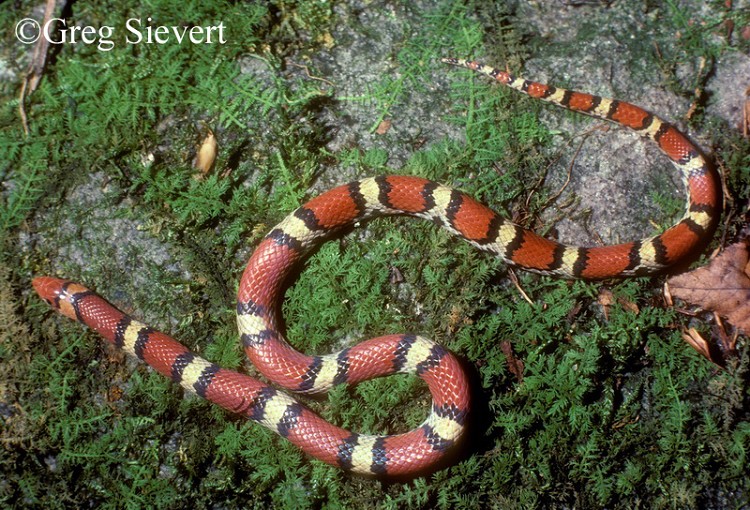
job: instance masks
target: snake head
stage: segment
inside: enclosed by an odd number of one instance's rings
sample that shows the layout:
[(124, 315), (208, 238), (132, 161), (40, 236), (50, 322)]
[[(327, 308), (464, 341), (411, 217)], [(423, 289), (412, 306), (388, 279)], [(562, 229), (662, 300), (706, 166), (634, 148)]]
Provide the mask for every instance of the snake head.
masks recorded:
[(83, 286), (69, 281), (57, 278), (44, 276), (32, 279), (32, 285), (38, 295), (52, 307), (64, 315), (72, 319), (79, 321), (81, 320), (77, 310), (77, 297), (91, 293), (91, 291)]

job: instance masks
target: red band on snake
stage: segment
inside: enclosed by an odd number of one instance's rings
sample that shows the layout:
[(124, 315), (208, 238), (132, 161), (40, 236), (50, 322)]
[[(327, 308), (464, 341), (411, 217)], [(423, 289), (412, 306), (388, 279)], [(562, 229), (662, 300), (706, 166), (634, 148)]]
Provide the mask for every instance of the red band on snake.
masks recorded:
[(340, 186), (316, 197), (289, 215), (263, 239), (248, 262), (239, 287), (237, 318), (241, 338), (247, 355), (269, 381), (288, 390), (308, 394), (321, 393), (340, 383), (353, 384), (368, 379), (400, 372), (416, 373), (427, 383), (433, 398), (431, 414), (420, 427), (401, 435), (375, 436), (353, 433), (330, 424), (281, 391), (244, 374), (228, 370), (199, 357), (177, 341), (130, 318), (102, 298), (79, 284), (49, 277), (36, 278), (32, 283), (38, 294), (60, 312), (91, 327), (108, 340), (192, 392), (231, 411), (255, 420), (296, 444), (309, 455), (340, 468), (360, 474), (394, 476), (415, 474), (434, 467), (465, 434), (469, 402), (468, 381), (456, 358), (440, 345), (418, 336), (406, 334), (375, 338), (328, 356), (308, 356), (294, 350), (282, 336), (280, 310), (285, 281), (299, 263), (323, 242), (354, 223), (381, 215), (404, 214), (428, 219), (473, 245), (525, 270), (571, 278), (596, 279), (655, 273), (677, 263), (699, 247), (710, 234), (719, 212), (719, 187), (700, 152), (673, 126), (632, 104), (534, 83), (472, 61), (444, 59), (447, 63), (466, 67), (487, 75), (512, 88), (560, 106), (621, 124), (654, 141), (681, 172), (688, 192), (688, 210), (677, 224), (656, 237), (618, 245), (588, 248), (570, 247), (544, 238), (515, 225), (463, 193), (419, 177), (379, 176)]

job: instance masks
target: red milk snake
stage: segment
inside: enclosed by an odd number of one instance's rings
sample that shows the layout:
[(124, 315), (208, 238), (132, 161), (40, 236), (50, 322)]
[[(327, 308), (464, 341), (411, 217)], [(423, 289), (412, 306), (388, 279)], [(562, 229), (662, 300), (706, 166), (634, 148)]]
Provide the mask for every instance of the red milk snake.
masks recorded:
[(534, 83), (472, 61), (444, 59), (446, 63), (471, 68), (530, 96), (625, 126), (654, 141), (681, 172), (688, 192), (687, 212), (679, 222), (656, 237), (618, 245), (591, 248), (569, 247), (544, 238), (515, 225), (463, 193), (418, 177), (384, 176), (361, 180), (333, 189), (317, 197), (290, 214), (263, 239), (248, 262), (239, 287), (237, 321), (245, 352), (266, 378), (281, 387), (305, 394), (321, 393), (340, 383), (353, 384), (371, 378), (401, 372), (417, 373), (427, 384), (433, 397), (431, 414), (420, 427), (402, 435), (374, 436), (353, 433), (330, 424), (287, 395), (262, 382), (204, 360), (173, 339), (126, 316), (95, 293), (78, 284), (50, 277), (38, 277), (32, 282), (38, 294), (60, 312), (84, 324), (188, 390), (227, 409), (261, 423), (286, 438), (315, 458), (355, 473), (392, 476), (416, 474), (433, 466), (463, 437), (469, 405), (468, 381), (456, 358), (438, 344), (415, 335), (393, 335), (370, 340), (328, 356), (306, 356), (288, 345), (279, 330), (282, 322), (279, 312), (285, 278), (323, 241), (356, 222), (383, 215), (404, 214), (428, 219), (482, 250), (495, 254), (511, 265), (536, 272), (574, 278), (594, 279), (655, 273), (682, 260), (706, 239), (719, 213), (719, 187), (700, 152), (673, 126), (632, 104)]

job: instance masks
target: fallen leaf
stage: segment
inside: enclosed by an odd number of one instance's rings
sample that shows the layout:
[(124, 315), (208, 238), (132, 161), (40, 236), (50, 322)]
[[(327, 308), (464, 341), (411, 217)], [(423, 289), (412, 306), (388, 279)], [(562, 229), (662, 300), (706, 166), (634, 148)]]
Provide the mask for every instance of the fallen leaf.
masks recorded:
[(624, 298), (617, 298), (618, 302), (625, 309), (637, 315), (641, 312), (638, 306), (635, 302), (628, 300)]
[(501, 341), (500, 346), (503, 353), (506, 359), (509, 371), (514, 375), (520, 384), (523, 380), (523, 375), (524, 365), (522, 361), (516, 357), (513, 351), (511, 342), (507, 341)]
[(609, 319), (609, 311), (611, 306), (616, 302), (620, 304), (622, 308), (635, 314), (638, 314), (640, 310), (637, 304), (624, 298), (619, 297), (615, 297), (612, 291), (606, 288), (602, 287), (599, 291), (597, 299), (598, 303), (601, 307), (606, 321)]
[(699, 306), (703, 309), (713, 311), (724, 317), (735, 326), (743, 330), (746, 334), (750, 333), (750, 272), (748, 246), (744, 241), (729, 246), (718, 256), (711, 261), (709, 265), (669, 279), (668, 284), (672, 296)]
[(449, 317), (448, 330), (452, 335), (456, 330), (461, 321), (462, 313), (461, 308), (455, 305), (453, 305), (450, 312)]
[(200, 170), (201, 174), (204, 176), (209, 172), (214, 165), (218, 150), (218, 147), (215, 135), (209, 128), (208, 131), (199, 148), (193, 164), (196, 169)]
[(375, 131), (376, 134), (381, 135), (385, 134), (386, 133), (390, 130), (392, 124), (391, 120), (387, 119), (383, 119), (379, 124)]
[(394, 266), (389, 266), (389, 280), (392, 285), (403, 283), (405, 280), (401, 272), (398, 267)]
[(609, 320), (609, 310), (611, 306), (615, 301), (613, 293), (608, 289), (604, 288), (600, 288), (597, 299), (598, 304), (602, 307), (602, 310), (605, 320)]
[(107, 398), (109, 402), (113, 402), (118, 401), (123, 397), (124, 391), (119, 385), (113, 385), (109, 387)]
[(707, 359), (720, 366), (725, 366), (725, 361), (721, 352), (718, 352), (714, 344), (705, 339), (695, 328), (684, 329), (682, 334), (683, 339), (697, 351)]
[(575, 305), (570, 309), (566, 315), (566, 320), (569, 324), (573, 323), (576, 318), (583, 308), (583, 304), (581, 301), (577, 301)]

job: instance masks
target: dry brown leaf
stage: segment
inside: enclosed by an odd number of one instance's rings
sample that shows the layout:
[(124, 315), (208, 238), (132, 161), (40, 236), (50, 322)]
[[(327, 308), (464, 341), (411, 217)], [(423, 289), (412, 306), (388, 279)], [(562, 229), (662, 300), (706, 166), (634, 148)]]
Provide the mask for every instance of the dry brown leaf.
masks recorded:
[(383, 119), (379, 124), (375, 131), (376, 134), (381, 135), (385, 134), (386, 133), (390, 130), (392, 123), (392, 121), (388, 119)]
[(214, 165), (218, 150), (218, 145), (214, 133), (209, 129), (199, 148), (193, 164), (193, 166), (201, 172), (202, 176), (205, 176), (211, 169)]
[(616, 302), (620, 304), (622, 308), (635, 314), (639, 314), (639, 308), (636, 303), (620, 297), (616, 297), (611, 290), (604, 287), (599, 290), (597, 301), (602, 308), (603, 313), (606, 321), (609, 319), (609, 311), (611, 306)]
[(747, 243), (741, 242), (729, 246), (707, 266), (702, 267), (695, 270), (669, 279), (668, 283), (672, 296), (697, 305), (704, 309), (713, 311), (727, 318), (730, 323), (743, 330), (746, 334), (750, 333), (750, 267), (748, 263), (750, 258)]
[(501, 350), (505, 356), (509, 371), (514, 375), (519, 383), (523, 382), (524, 363), (514, 355), (512, 348), (512, 344), (508, 341), (502, 341), (500, 344)]
[(462, 320), (462, 308), (456, 305), (453, 305), (449, 314), (448, 330), (451, 334), (455, 333)]
[(711, 344), (694, 328), (690, 328), (683, 331), (682, 334), (683, 339), (702, 355), (717, 364), (723, 364), (713, 358), (712, 353)]
[(714, 317), (715, 325), (712, 331), (715, 332), (716, 343), (725, 359), (729, 357), (729, 356), (738, 357), (738, 353), (736, 347), (737, 341), (740, 333), (739, 329), (735, 328), (731, 335), (728, 334), (722, 320), (721, 316), (714, 312)]
[(602, 308), (602, 310), (605, 320), (609, 320), (609, 310), (611, 306), (615, 301), (613, 293), (608, 289), (604, 288), (600, 288), (597, 299), (598, 303)]
[(570, 309), (566, 315), (566, 321), (569, 323), (573, 323), (583, 308), (583, 301), (577, 301), (575, 305)]
[(398, 267), (394, 266), (389, 266), (389, 282), (393, 285), (403, 283), (405, 280), (402, 273)]
[(725, 368), (729, 359), (738, 357), (736, 346), (738, 334), (737, 329), (731, 337), (726, 334), (722, 324), (721, 318), (715, 314), (716, 325), (711, 328), (711, 335), (710, 340), (705, 338), (696, 328), (683, 328), (681, 333), (684, 340), (703, 356), (721, 368)]
[(628, 300), (624, 298), (617, 298), (618, 302), (624, 309), (629, 311), (637, 315), (641, 312), (638, 306), (635, 302)]
[(111, 385), (108, 391), (107, 400), (110, 402), (115, 402), (121, 400), (124, 393), (123, 387), (116, 385)]

